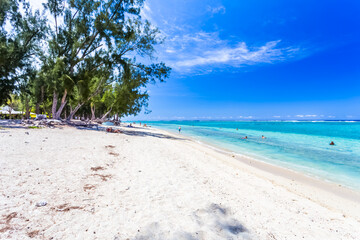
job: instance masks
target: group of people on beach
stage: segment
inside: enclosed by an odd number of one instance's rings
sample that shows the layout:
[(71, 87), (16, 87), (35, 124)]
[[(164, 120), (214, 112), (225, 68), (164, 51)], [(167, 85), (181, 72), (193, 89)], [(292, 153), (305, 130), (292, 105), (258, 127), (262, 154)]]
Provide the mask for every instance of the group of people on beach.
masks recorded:
[(106, 132), (117, 133), (121, 133), (123, 132), (119, 129), (114, 129), (110, 127), (108, 127), (107, 129), (106, 127)]

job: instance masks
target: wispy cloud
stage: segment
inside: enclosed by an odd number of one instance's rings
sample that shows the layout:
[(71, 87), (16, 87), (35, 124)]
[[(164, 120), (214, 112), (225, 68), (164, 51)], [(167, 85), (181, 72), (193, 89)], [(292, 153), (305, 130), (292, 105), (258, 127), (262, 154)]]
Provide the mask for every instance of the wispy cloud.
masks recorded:
[(285, 59), (298, 50), (299, 49), (287, 48), (281, 48), (277, 47), (280, 40), (276, 41), (271, 41), (262, 46), (258, 47), (249, 48), (245, 42), (240, 42), (234, 47), (226, 47), (211, 49), (202, 53), (201, 55), (193, 56), (189, 59), (184, 60), (176, 62), (176, 67), (191, 67), (200, 65), (221, 64), (232, 65), (230, 66), (238, 67), (242, 65), (250, 65), (258, 63), (271, 63), (275, 61), (283, 60)]
[(251, 116), (237, 116), (238, 119), (252, 119), (255, 117)]
[(150, 7), (147, 2), (145, 2), (141, 11), (141, 14), (140, 14), (142, 18), (147, 20), (153, 23), (154, 23), (154, 19), (152, 17), (153, 13)]
[(241, 41), (239, 42), (231, 43), (226, 40), (222, 40), (219, 36), (219, 32), (205, 32), (201, 31), (193, 34), (166, 34), (167, 36), (166, 42), (162, 49), (158, 50), (159, 56), (163, 59), (176, 70), (183, 72), (188, 72), (200, 67), (202, 67), (202, 71), (205, 75), (210, 72), (205, 71), (207, 66), (213, 70), (218, 68), (229, 67), (235, 67), (235, 68), (263, 63), (273, 63), (289, 59), (297, 55), (302, 50), (297, 47), (285, 46), (281, 42), (281, 40), (270, 41), (258, 46), (250, 46), (246, 43)]
[[(220, 36), (220, 31), (209, 32), (200, 30), (194, 26), (188, 24), (176, 16), (164, 18), (156, 15), (156, 9), (145, 2), (142, 12), (142, 17), (149, 20), (160, 28), (163, 36), (166, 38), (165, 43), (157, 48), (157, 55), (158, 59), (164, 61), (176, 71), (182, 75), (193, 74), (199, 74), (203, 75), (227, 68), (238, 68), (251, 65), (263, 64), (265, 63), (269, 64), (287, 60), (300, 55), (303, 49), (295, 46), (290, 46), (278, 39), (256, 44), (250, 44), (235, 36), (225, 39)], [(225, 13), (226, 9), (221, 5), (214, 7), (208, 6), (207, 11), (213, 14), (221, 13)]]
[(207, 9), (207, 11), (212, 13), (213, 14), (222, 13), (220, 14), (225, 14), (226, 10), (227, 9), (223, 6), (214, 7), (208, 6)]
[(311, 114), (303, 115), (299, 114), (301, 115), (297, 115), (294, 117), (305, 118), (314, 118), (318, 116), (318, 115)]

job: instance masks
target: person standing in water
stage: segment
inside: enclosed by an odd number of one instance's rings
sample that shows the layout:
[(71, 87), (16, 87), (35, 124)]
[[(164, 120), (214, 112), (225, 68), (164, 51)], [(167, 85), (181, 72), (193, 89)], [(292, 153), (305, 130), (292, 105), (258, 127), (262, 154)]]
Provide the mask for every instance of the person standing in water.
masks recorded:
[(179, 126), (179, 133), (181, 133), (181, 126)]

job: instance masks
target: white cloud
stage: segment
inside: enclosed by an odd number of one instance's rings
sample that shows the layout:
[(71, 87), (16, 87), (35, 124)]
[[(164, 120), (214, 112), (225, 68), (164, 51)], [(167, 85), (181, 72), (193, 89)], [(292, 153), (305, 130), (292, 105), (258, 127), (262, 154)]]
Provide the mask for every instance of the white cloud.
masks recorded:
[[(299, 56), (300, 49), (297, 47), (287, 46), (279, 40), (263, 42), (263, 44), (251, 45), (234, 36), (227, 40), (220, 37), (220, 32), (213, 32), (197, 31), (195, 27), (190, 24), (184, 22), (183, 19), (176, 16), (165, 18), (157, 13), (155, 6), (145, 3), (141, 13), (142, 17), (147, 19), (161, 29), (161, 34), (165, 39), (164, 44), (157, 47), (157, 59), (161, 60), (165, 62), (176, 71), (185, 75), (190, 74), (203, 75), (228, 67), (236, 68), (264, 63), (273, 63), (287, 60), (295, 56)], [(208, 6), (207, 11), (213, 14), (222, 13), (226, 11), (225, 6), (219, 5), (214, 7)]]
[[(212, 69), (221, 68), (228, 66), (237, 68), (248, 65), (253, 65), (261, 63), (272, 63), (286, 60), (295, 56), (300, 50), (299, 48), (282, 46), (281, 40), (271, 41), (265, 43), (259, 46), (249, 46), (244, 42), (230, 43), (229, 41), (223, 40), (219, 37), (219, 32), (205, 32), (201, 31), (193, 34), (185, 34), (167, 35), (165, 46), (162, 50), (158, 51), (160, 58), (165, 60), (175, 70), (182, 72), (188, 72), (199, 66), (208, 66)], [(202, 74), (207, 74), (206, 68), (201, 68)]]
[(255, 117), (251, 116), (237, 116), (238, 119), (252, 119)]
[(145, 2), (142, 9), (140, 14), (142, 18), (143, 18), (153, 23), (154, 22), (152, 16), (152, 11), (150, 7), (147, 2)]
[(280, 118), (282, 116), (273, 116), (273, 118)]
[(182, 116), (175, 116), (170, 119), (183, 120), (186, 118)]
[(202, 65), (219, 64), (224, 64), (233, 66), (238, 67), (242, 65), (250, 65), (258, 63), (271, 63), (275, 61), (283, 60), (289, 56), (295, 49), (287, 48), (278, 48), (277, 46), (280, 40), (276, 41), (271, 41), (260, 47), (252, 48), (248, 47), (245, 42), (240, 42), (234, 47), (229, 47), (227, 46), (219, 48), (211, 49), (202, 53), (198, 55), (192, 56), (189, 59), (181, 60), (175, 63), (175, 67), (190, 67)]
[(227, 9), (223, 6), (214, 7), (208, 6), (207, 10), (213, 14), (222, 13), (220, 14), (225, 14), (226, 10)]
[(303, 115), (299, 114), (301, 115), (296, 115), (296, 117), (303, 118), (314, 118), (318, 116), (319, 115), (309, 114)]
[(31, 5), (31, 6), (33, 9), (34, 10), (38, 10), (42, 11), (43, 9), (43, 5), (41, 4), (48, 2), (45, 0), (31, 0), (29, 1)]

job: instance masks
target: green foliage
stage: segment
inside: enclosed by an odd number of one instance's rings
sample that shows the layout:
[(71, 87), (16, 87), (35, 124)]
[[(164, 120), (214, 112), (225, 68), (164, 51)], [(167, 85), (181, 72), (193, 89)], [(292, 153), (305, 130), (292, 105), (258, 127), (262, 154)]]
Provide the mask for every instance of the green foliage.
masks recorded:
[[(21, 14), (19, 10), (19, 0), (1, 0), (0, 11), (0, 22), (2, 30), (0, 36), (0, 70), (1, 84), (0, 101), (8, 98), (15, 89), (19, 90), (24, 109), (29, 113), (32, 104), (38, 112), (49, 112), (52, 108), (53, 117), (59, 117), (64, 108), (70, 117), (78, 111), (82, 114), (96, 108), (97, 117), (109, 111), (120, 116), (139, 113), (142, 109), (147, 107), (149, 96), (146, 90), (147, 85), (162, 82), (169, 77), (171, 69), (163, 63), (154, 63), (155, 46), (162, 43), (163, 39), (159, 37), (159, 30), (151, 25), (149, 21), (142, 21), (140, 14), (144, 0), (48, 0), (44, 5), (47, 12), (55, 21), (48, 21), (46, 27), (38, 12), (32, 13), (29, 4), (24, 2), (25, 13)], [(4, 64), (21, 51), (21, 59), (10, 66)], [(11, 34), (6, 32), (4, 28), (6, 21), (11, 22), (15, 28)], [(32, 68), (32, 62), (37, 62), (37, 69)], [(36, 44), (41, 45), (43, 50), (38, 49)], [(45, 40), (39, 44), (41, 39)]]
[[(32, 65), (32, 61), (38, 49), (39, 41), (45, 36), (46, 30), (45, 22), (41, 17), (40, 12), (32, 12), (30, 6), (26, 1), (10, 0), (1, 0), (0, 3), (0, 105), (10, 98), (10, 94), (17, 89), (19, 78), (25, 72), (24, 70)], [(7, 24), (11, 26), (11, 29), (6, 29)], [(23, 13), (20, 13), (20, 7), (23, 7)]]
[(12, 109), (16, 111), (20, 111), (21, 109), (21, 102), (18, 95), (12, 94), (11, 94), (8, 100), (7, 99), (6, 105), (10, 107)]

